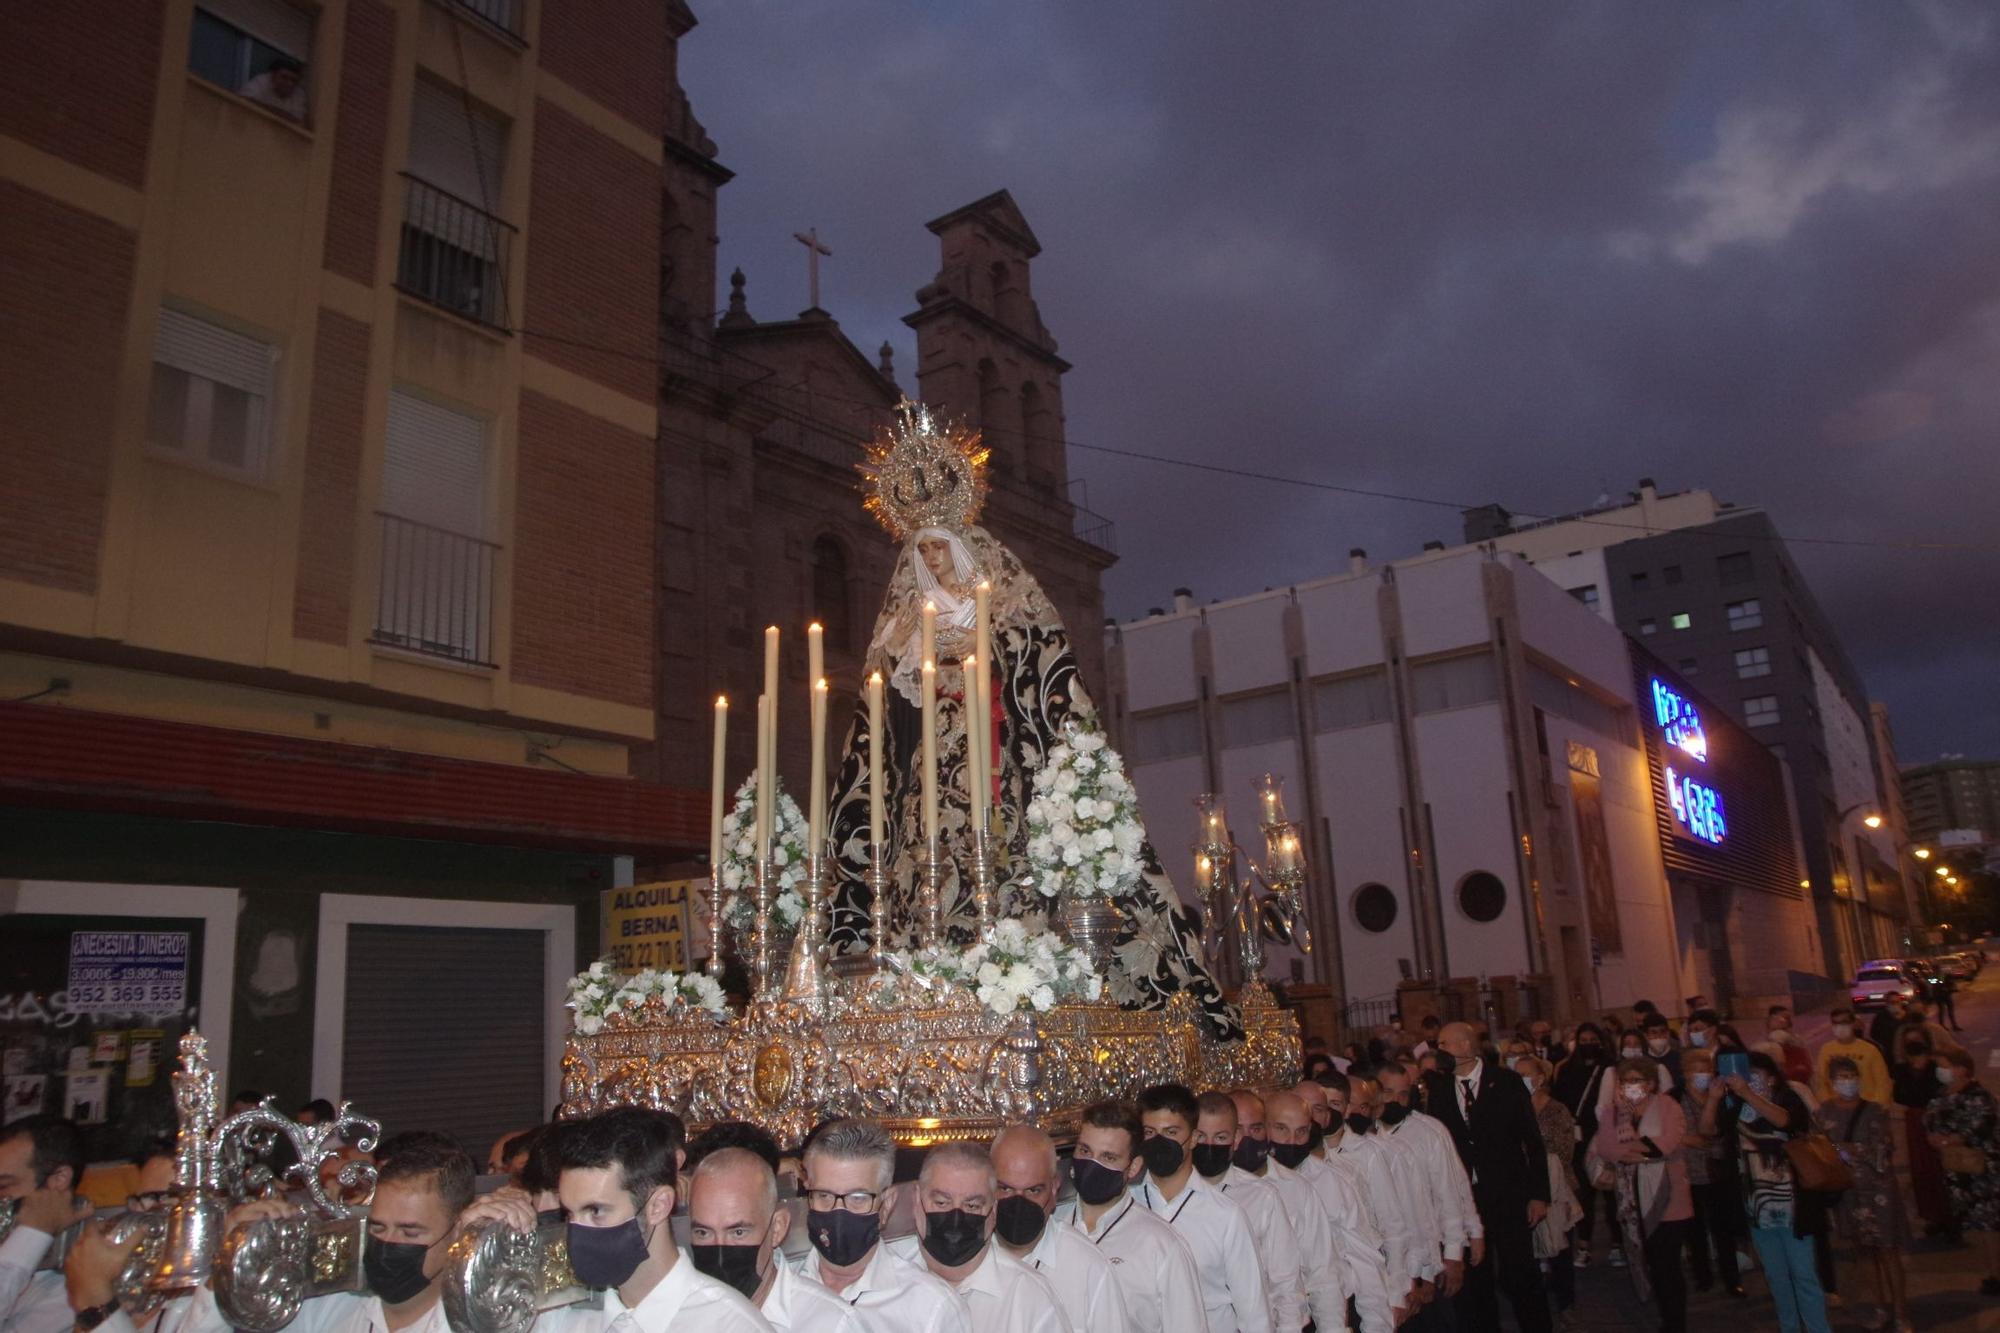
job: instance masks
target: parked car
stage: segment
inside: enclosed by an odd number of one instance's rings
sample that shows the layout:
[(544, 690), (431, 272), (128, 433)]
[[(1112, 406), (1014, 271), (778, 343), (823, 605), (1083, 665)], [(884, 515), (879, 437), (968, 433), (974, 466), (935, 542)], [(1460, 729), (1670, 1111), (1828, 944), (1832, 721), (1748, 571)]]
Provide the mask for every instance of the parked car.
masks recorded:
[(1984, 959), (1974, 950), (1961, 950), (1940, 956), (1938, 963), (1940, 970), (1959, 980), (1971, 980), (1979, 974)]
[(1881, 959), (1863, 963), (1857, 970), (1849, 988), (1850, 1003), (1857, 1010), (1884, 1007), (1892, 996), (1906, 1000), (1912, 999), (1927, 988), (1927, 983), (1913, 965), (1915, 960)]

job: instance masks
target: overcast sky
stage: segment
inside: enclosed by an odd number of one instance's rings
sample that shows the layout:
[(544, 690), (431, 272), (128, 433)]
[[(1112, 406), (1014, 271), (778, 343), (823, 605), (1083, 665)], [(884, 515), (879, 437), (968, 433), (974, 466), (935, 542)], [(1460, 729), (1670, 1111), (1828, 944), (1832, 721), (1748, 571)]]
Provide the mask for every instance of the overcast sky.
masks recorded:
[[(1958, 552), (1795, 544), (1793, 550), (1875, 697), (1889, 702), (1904, 763), (1955, 750), (2000, 759), (2000, 7), (1984, 3), (1287, 3), (1052, 1), (694, 0), (701, 23), (682, 43), (681, 79), (736, 179), (722, 191), (720, 272), (742, 265), (754, 315), (786, 319), (806, 305), (804, 253), (790, 234), (814, 225), (828, 244), (821, 301), (864, 350), (889, 340), (911, 391), (915, 340), (899, 320), (938, 264), (924, 220), (1006, 186), (1044, 244), (1033, 278), (1042, 316), (1075, 367), (1064, 382), (1071, 440), (1534, 514), (1573, 510), (1646, 477), (1769, 508), (1787, 536), (1974, 544)], [(1331, 573), (1356, 544), (1387, 557), (1460, 536), (1456, 510), (1213, 476), (1072, 449), (1071, 470), (1117, 527), (1122, 559), (1106, 579), (1107, 611), (1129, 618), (1190, 583), (1203, 601)]]

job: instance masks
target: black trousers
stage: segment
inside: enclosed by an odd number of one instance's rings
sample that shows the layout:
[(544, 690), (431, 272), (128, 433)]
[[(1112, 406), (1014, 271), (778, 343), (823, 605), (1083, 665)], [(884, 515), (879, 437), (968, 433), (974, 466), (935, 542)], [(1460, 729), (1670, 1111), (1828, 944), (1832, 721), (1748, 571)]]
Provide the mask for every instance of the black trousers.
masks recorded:
[(1742, 1201), (1734, 1174), (1714, 1171), (1709, 1183), (1692, 1185), (1694, 1216), (1685, 1233), (1690, 1267), (1695, 1285), (1705, 1291), (1719, 1279), (1727, 1288), (1740, 1284), (1737, 1243), (1742, 1221)]
[(1550, 1311), (1527, 1220), (1525, 1201), (1477, 1199), (1485, 1235), (1486, 1250), (1480, 1265), (1468, 1266), (1461, 1289), (1453, 1304), (1459, 1333), (1499, 1333), (1499, 1295), (1505, 1294), (1520, 1333), (1549, 1333), (1552, 1327)]
[(1644, 1255), (1657, 1309), (1661, 1318), (1661, 1333), (1685, 1333), (1687, 1296), (1681, 1256), (1689, 1223), (1683, 1221), (1663, 1222), (1644, 1238)]

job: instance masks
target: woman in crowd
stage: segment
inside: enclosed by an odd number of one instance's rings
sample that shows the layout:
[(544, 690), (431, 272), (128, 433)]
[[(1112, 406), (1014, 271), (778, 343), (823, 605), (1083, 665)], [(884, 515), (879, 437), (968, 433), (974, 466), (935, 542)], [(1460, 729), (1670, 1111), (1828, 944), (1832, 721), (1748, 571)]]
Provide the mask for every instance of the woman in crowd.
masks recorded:
[(1743, 1297), (1736, 1244), (1742, 1233), (1742, 1203), (1735, 1170), (1734, 1145), (1726, 1136), (1709, 1136), (1698, 1131), (1703, 1108), (1714, 1081), (1715, 1056), (1712, 1049), (1692, 1049), (1682, 1052), (1682, 1069), (1687, 1081), (1678, 1098), (1690, 1129), (1683, 1143), (1694, 1211), (1687, 1235), (1695, 1290), (1708, 1292), (1719, 1276), (1724, 1290), (1734, 1297)]
[(1825, 1208), (1812, 1196), (1797, 1191), (1785, 1145), (1793, 1138), (1811, 1132), (1810, 1113), (1774, 1058), (1763, 1051), (1749, 1053), (1749, 1076), (1729, 1075), (1713, 1082), (1702, 1113), (1701, 1132), (1710, 1135), (1735, 1133), (1750, 1233), (1770, 1287), (1783, 1333), (1831, 1333), (1825, 1296), (1817, 1271), (1812, 1237), (1825, 1226)]
[(1957, 1235), (1940, 1159), (1924, 1127), (1923, 1113), (1942, 1091), (1937, 1074), (1938, 1066), (1928, 1037), (1920, 1025), (1899, 1028), (1896, 1061), (1891, 1070), (1894, 1099), (1904, 1110), (1903, 1122), (1905, 1146), (1914, 1204), (1927, 1236)]
[(1577, 1125), (1571, 1113), (1551, 1093), (1553, 1070), (1540, 1056), (1529, 1055), (1518, 1060), (1514, 1069), (1527, 1087), (1549, 1160), (1551, 1191), (1549, 1212), (1535, 1231), (1535, 1252), (1544, 1263), (1547, 1286), (1559, 1329), (1576, 1328), (1574, 1267), (1570, 1233), (1581, 1213), (1579, 1184), (1573, 1166), (1579, 1147)]
[(1523, 1038), (1511, 1037), (1498, 1045), (1503, 1066), (1510, 1071), (1518, 1072), (1519, 1061), (1534, 1055), (1533, 1046)]
[(1924, 1113), (1925, 1127), (1939, 1153), (1957, 1225), (1971, 1238), (1982, 1272), (1981, 1293), (2000, 1297), (2000, 1110), (1993, 1095), (1978, 1080), (1976, 1063), (1970, 1053), (1955, 1051), (1943, 1055), (1936, 1068), (1942, 1091)]
[(1827, 1064), (1831, 1097), (1813, 1113), (1813, 1127), (1832, 1141), (1854, 1177), (1852, 1186), (1840, 1197), (1835, 1215), (1840, 1234), (1872, 1268), (1884, 1318), (1892, 1321), (1896, 1333), (1913, 1333), (1907, 1306), (1903, 1251), (1908, 1242), (1908, 1224), (1892, 1161), (1893, 1154), (1889, 1107), (1863, 1098), (1861, 1072), (1856, 1061), (1840, 1055)]
[[(1571, 1114), (1581, 1142), (1572, 1158), (1573, 1175), (1578, 1178), (1578, 1201), (1582, 1214), (1573, 1238), (1573, 1260), (1575, 1267), (1587, 1267), (1591, 1261), (1591, 1246), (1599, 1192), (1584, 1175), (1582, 1157), (1598, 1126), (1597, 1110), (1600, 1085), (1608, 1075), (1607, 1040), (1603, 1029), (1593, 1022), (1579, 1023), (1571, 1043), (1571, 1053), (1556, 1070), (1550, 1094)], [(1606, 1210), (1614, 1236), (1617, 1228)]]
[(1662, 1070), (1652, 1059), (1627, 1059), (1616, 1066), (1617, 1093), (1612, 1114), (1602, 1118), (1593, 1145), (1596, 1156), (1613, 1166), (1617, 1213), (1628, 1251), (1636, 1246), (1644, 1256), (1645, 1274), (1660, 1313), (1662, 1333), (1684, 1333), (1686, 1322), (1686, 1286), (1681, 1263), (1687, 1222), (1694, 1214), (1684, 1157), (1685, 1117), (1675, 1097), (1662, 1094)]

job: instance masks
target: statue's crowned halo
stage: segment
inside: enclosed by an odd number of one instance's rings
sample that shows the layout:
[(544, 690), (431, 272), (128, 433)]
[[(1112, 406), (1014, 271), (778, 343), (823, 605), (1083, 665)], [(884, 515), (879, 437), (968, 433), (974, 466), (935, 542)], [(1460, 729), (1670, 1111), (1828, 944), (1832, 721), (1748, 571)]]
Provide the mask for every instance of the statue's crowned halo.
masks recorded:
[[(902, 546), (868, 647), (862, 674), (880, 670), (888, 682), (884, 724), (885, 859), (890, 889), (889, 948), (915, 944), (922, 862), (920, 744), (922, 605), (937, 605), (940, 840), (945, 865), (941, 894), (943, 927), (954, 942), (969, 944), (976, 930), (967, 780), (965, 655), (973, 651), (976, 585), (988, 582), (993, 652), (991, 696), (982, 703), (992, 717), (997, 896), (994, 913), (1044, 929), (1055, 903), (1028, 881), (1024, 851), (1031, 780), (1071, 723), (1089, 733), (1101, 730), (1095, 707), (1080, 681), (1067, 632), (1048, 597), (1012, 551), (976, 522), (987, 493), (988, 451), (976, 433), (905, 400), (894, 421), (869, 447), (861, 470), (868, 483), (866, 506)], [(1129, 1007), (1159, 1007), (1176, 991), (1188, 991), (1213, 1034), (1229, 1040), (1240, 1035), (1240, 1023), (1214, 980), (1201, 953), (1198, 920), (1184, 907), (1148, 844), (1138, 881), (1114, 897), (1126, 920), (1106, 982), (1110, 997)], [(865, 949), (870, 934), (868, 732), (865, 704), (853, 720), (830, 795), (834, 888), (832, 943), (838, 953)]]

